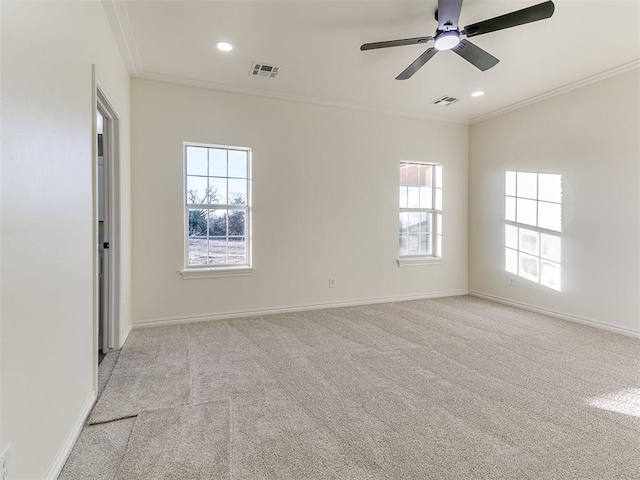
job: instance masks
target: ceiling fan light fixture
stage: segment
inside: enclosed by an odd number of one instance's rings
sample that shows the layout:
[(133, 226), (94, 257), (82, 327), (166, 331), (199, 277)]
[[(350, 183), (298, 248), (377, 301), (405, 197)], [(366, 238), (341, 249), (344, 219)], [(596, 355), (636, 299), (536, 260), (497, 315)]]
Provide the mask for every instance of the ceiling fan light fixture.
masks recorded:
[(449, 50), (453, 48), (460, 43), (460, 35), (458, 31), (446, 31), (448, 32), (443, 32), (438, 35), (437, 36), (434, 43), (434, 48), (437, 50)]

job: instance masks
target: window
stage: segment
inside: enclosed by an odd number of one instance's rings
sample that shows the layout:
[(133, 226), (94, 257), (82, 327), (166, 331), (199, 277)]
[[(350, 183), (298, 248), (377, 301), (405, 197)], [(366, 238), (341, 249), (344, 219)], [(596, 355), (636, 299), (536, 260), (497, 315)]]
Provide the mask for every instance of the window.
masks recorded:
[(562, 192), (561, 175), (507, 171), (505, 189), (505, 265), (506, 271), (555, 290), (561, 291), (561, 237), (556, 233), (562, 230), (561, 212), (562, 202)]
[(193, 144), (184, 144), (185, 177), (185, 269), (230, 269), (250, 266), (250, 203), (250, 172), (251, 152), (248, 148)]
[(426, 263), (431, 259), (442, 256), (442, 206), (443, 196), (442, 165), (402, 162), (399, 171), (400, 176), (399, 183), (399, 265), (408, 265)]

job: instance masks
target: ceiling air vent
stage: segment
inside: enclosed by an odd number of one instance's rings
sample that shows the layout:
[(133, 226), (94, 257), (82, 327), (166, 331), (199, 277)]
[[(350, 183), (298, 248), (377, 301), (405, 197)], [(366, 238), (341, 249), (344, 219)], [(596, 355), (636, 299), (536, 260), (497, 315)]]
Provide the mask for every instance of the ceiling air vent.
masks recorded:
[(279, 71), (280, 67), (261, 63), (252, 63), (250, 74), (253, 76), (260, 76), (272, 78), (276, 77)]
[(447, 96), (443, 96), (439, 98), (431, 102), (432, 103), (430, 104), (447, 106), (457, 102), (461, 99)]

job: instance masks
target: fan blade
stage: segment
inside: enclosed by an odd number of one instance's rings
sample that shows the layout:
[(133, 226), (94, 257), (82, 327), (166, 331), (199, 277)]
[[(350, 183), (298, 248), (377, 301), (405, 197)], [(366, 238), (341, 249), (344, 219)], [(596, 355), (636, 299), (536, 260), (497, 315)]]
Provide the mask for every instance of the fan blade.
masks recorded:
[(537, 21), (549, 18), (554, 14), (555, 7), (552, 1), (548, 1), (527, 8), (470, 25), (465, 27), (463, 32), (467, 37), (471, 37)]
[(396, 78), (396, 80), (405, 80), (409, 78), (414, 74), (432, 58), (438, 51), (434, 48), (429, 48), (400, 74)]
[(463, 0), (438, 0), (438, 5), (437, 16), (439, 24), (438, 29), (444, 31), (445, 29), (445, 24), (449, 23), (453, 27), (449, 29), (457, 30)]
[(484, 72), (497, 64), (500, 61), (479, 47), (465, 39), (462, 39), (459, 44), (451, 49), (454, 52)]
[(429, 36), (423, 37), (417, 37), (405, 39), (388, 41), (379, 42), (363, 44), (360, 48), (361, 51), (383, 48), (401, 46), (418, 44), (425, 43), (433, 39), (433, 37)]

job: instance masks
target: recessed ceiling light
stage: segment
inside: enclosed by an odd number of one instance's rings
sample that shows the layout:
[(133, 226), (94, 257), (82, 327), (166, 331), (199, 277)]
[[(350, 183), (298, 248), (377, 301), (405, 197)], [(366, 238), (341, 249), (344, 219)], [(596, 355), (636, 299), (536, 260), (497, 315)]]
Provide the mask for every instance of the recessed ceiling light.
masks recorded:
[(479, 97), (484, 95), (485, 93), (484, 91), (478, 90), (480, 91), (476, 91), (471, 94), (472, 97)]
[(225, 52), (231, 51), (233, 48), (233, 47), (230, 43), (226, 42), (218, 42), (216, 45), (217, 48), (222, 51)]

